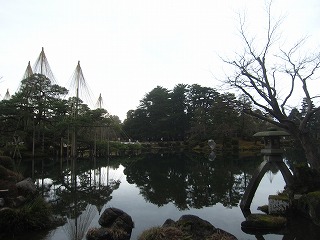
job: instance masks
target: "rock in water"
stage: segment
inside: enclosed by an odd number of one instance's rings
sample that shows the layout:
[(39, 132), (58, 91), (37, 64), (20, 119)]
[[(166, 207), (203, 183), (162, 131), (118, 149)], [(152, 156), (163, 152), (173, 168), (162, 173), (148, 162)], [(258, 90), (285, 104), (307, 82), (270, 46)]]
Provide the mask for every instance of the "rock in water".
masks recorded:
[(134, 224), (130, 215), (121, 210), (117, 208), (107, 208), (100, 217), (98, 221), (102, 228), (94, 228), (89, 230), (87, 234), (87, 240), (95, 240), (99, 239), (100, 240), (104, 239), (113, 240), (119, 239), (124, 240), (129, 240), (131, 236), (132, 231)]

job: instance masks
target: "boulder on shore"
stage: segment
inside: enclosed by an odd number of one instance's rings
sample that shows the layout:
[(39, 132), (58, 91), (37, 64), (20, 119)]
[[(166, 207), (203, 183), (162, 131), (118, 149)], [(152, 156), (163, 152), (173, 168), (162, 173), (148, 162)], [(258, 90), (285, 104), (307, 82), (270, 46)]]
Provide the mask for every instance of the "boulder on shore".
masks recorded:
[(286, 218), (281, 216), (277, 216), (265, 214), (249, 214), (251, 215), (247, 216), (245, 221), (241, 223), (242, 230), (245, 232), (250, 232), (254, 231), (261, 232), (276, 232), (282, 229), (286, 226), (287, 222)]
[(307, 194), (302, 195), (297, 202), (297, 210), (305, 216), (312, 220), (316, 225), (320, 226), (320, 191), (315, 191)]
[(219, 239), (232, 240), (236, 240), (237, 238), (231, 234), (224, 231), (215, 227), (207, 221), (202, 219), (197, 216), (193, 215), (184, 215), (176, 222), (171, 219), (167, 219), (164, 224), (160, 227), (156, 227), (146, 230), (139, 236), (138, 240), (160, 240), (164, 239), (169, 240), (183, 239), (198, 240), (208, 239), (212, 240)]
[(20, 192), (21, 191), (23, 193), (28, 195), (29, 194), (31, 195), (36, 193), (37, 191), (36, 186), (31, 178), (27, 178), (17, 183), (16, 186)]
[(102, 228), (90, 228), (86, 236), (86, 240), (130, 240), (131, 235), (134, 224), (130, 215), (129, 215), (120, 209), (116, 208), (107, 208), (100, 217), (98, 221)]

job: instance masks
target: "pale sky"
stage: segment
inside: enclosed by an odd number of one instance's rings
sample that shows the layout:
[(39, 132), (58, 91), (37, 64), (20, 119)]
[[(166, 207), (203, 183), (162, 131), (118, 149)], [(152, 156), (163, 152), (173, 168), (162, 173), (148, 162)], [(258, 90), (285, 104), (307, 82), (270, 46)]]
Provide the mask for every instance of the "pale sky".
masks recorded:
[[(178, 83), (193, 84), (220, 89), (216, 76), (222, 76), (223, 63), (219, 56), (225, 56), (242, 49), (239, 43), (237, 30), (238, 24), (237, 13), (246, 12), (249, 32), (260, 32), (266, 20), (264, 12), (265, 0), (106, 0), (0, 0), (0, 78), (0, 93), (2, 98), (8, 88), (11, 94), (16, 92), (29, 60), (33, 66), (43, 47), (56, 80), (59, 85), (69, 88), (71, 78), (79, 60), (87, 83), (90, 89), (93, 105), (88, 105), (93, 109), (100, 93), (104, 102), (103, 106), (110, 114), (119, 116), (121, 120), (125, 120), (128, 109), (136, 109), (144, 95), (159, 85), (170, 90)], [(274, 0), (275, 18), (281, 14), (286, 16), (282, 28), (285, 35), (295, 40), (307, 35), (311, 46), (316, 49), (320, 42), (320, 0)]]

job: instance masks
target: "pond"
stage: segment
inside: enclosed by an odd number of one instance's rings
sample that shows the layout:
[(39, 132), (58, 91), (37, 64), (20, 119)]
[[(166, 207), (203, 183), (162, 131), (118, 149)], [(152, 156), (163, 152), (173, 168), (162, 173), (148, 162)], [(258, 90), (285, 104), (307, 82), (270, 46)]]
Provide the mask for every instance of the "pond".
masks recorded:
[[(193, 214), (208, 221), (216, 227), (228, 231), (239, 239), (313, 239), (320, 234), (319, 228), (305, 221), (291, 224), (299, 224), (300, 231), (295, 227), (284, 233), (259, 235), (247, 234), (241, 230), (241, 222), (245, 220), (243, 214), (239, 207), (239, 203), (246, 187), (254, 171), (262, 161), (261, 156), (252, 156), (242, 157), (229, 155), (225, 156), (218, 156), (214, 159), (202, 154), (188, 153), (167, 153), (149, 154), (118, 159), (81, 159), (74, 162), (66, 159), (60, 160), (42, 160), (35, 163), (23, 161), (20, 165), (20, 171), (26, 176), (33, 177), (40, 191), (47, 200), (53, 204), (53, 209), (56, 214), (65, 217), (65, 224), (49, 232), (30, 233), (30, 236), (16, 237), (14, 239), (58, 240), (63, 239), (85, 239), (86, 232), (90, 227), (99, 227), (98, 220), (100, 215), (106, 208), (113, 207), (120, 208), (131, 216), (135, 224), (131, 239), (137, 239), (143, 230), (155, 226), (160, 226), (169, 218), (177, 221), (183, 214)], [(267, 204), (268, 196), (283, 190), (285, 184), (281, 173), (275, 168), (265, 174), (257, 190), (251, 206), (251, 212), (259, 212), (256, 207)]]

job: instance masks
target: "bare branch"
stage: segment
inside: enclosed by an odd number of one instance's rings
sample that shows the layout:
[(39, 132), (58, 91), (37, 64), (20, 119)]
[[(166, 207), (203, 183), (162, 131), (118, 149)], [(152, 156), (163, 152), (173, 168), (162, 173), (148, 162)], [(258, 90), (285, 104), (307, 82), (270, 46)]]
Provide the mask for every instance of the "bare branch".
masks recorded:
[(250, 55), (252, 55), (255, 59), (256, 57), (256, 56), (252, 48), (253, 44), (252, 46), (253, 38), (250, 42), (248, 39), (247, 35), (245, 33), (245, 28), (244, 30), (245, 24), (245, 17), (241, 17), (239, 14), (240, 29), (239, 32), (241, 36), (244, 41)]
[(283, 101), (281, 105), (281, 108), (284, 115), (285, 113), (285, 107), (287, 103), (291, 96), (292, 96), (295, 84), (293, 83), (295, 83), (295, 79), (296, 75), (294, 74), (290, 74), (288, 71), (288, 73), (291, 77), (291, 81), (290, 90), (289, 92)]
[(262, 120), (270, 123), (281, 128), (286, 128), (286, 125), (285, 125), (270, 118), (271, 117), (264, 116), (253, 111), (251, 110), (253, 109), (244, 109), (243, 111), (247, 114), (258, 118)]
[(269, 49), (276, 39), (276, 31), (279, 27), (281, 24), (283, 20), (283, 18), (278, 19), (273, 25), (271, 10), (272, 4), (272, 0), (267, 4), (266, 9), (266, 10), (268, 18), (267, 37), (267, 41), (263, 52), (262, 55), (263, 62), (264, 62)]
[[(244, 43), (244, 49), (241, 55), (238, 53), (232, 61), (223, 61), (235, 68), (233, 76), (227, 76), (226, 81), (229, 85), (241, 91), (244, 95), (248, 97), (255, 106), (261, 109), (264, 113), (259, 113), (252, 110), (252, 108), (244, 108), (243, 111), (248, 114), (285, 129), (302, 144), (309, 162), (312, 167), (320, 171), (320, 157), (317, 150), (312, 141), (312, 136), (308, 134), (309, 124), (316, 112), (320, 111), (320, 107), (314, 108), (313, 99), (320, 96), (312, 96), (312, 92), (308, 84), (318, 76), (320, 71), (320, 53), (311, 54), (307, 57), (301, 57), (298, 51), (306, 39), (302, 39), (297, 42), (287, 51), (278, 48), (280, 55), (271, 55), (276, 41), (279, 40), (277, 32), (282, 21), (282, 19), (275, 21), (272, 19), (271, 10), (272, 0), (267, 4), (267, 29), (265, 41), (263, 47), (259, 49), (260, 42), (256, 42), (247, 35), (245, 28), (245, 18), (239, 16), (240, 22), (240, 26), (239, 31), (241, 39)], [(293, 116), (289, 118), (286, 113), (289, 103), (295, 94), (300, 83), (306, 104), (306, 112), (303, 117), (298, 121), (292, 120)], [(285, 81), (286, 87), (284, 94), (277, 96), (282, 88), (283, 76)]]

